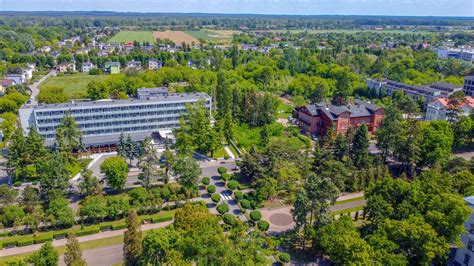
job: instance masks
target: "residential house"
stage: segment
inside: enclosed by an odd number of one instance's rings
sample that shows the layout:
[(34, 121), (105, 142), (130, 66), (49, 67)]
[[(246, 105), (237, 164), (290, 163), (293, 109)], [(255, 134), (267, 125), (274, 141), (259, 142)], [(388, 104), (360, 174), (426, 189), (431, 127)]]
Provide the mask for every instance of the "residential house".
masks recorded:
[(50, 53), (51, 51), (51, 47), (49, 46), (42, 46), (44, 47), (40, 48), (40, 52), (43, 53)]
[(155, 70), (160, 69), (163, 65), (164, 64), (160, 61), (155, 59), (152, 59), (148, 60), (148, 68), (151, 69)]
[(58, 71), (61, 73), (65, 73), (69, 71), (74, 72), (76, 72), (76, 68), (75, 63), (65, 63), (67, 62), (60, 64), (58, 67)]
[(104, 68), (104, 72), (111, 74), (115, 74), (120, 73), (120, 63), (118, 62), (106, 62)]
[(84, 62), (81, 67), (81, 72), (87, 73), (92, 69), (94, 69), (98, 67), (91, 62)]
[(142, 69), (141, 68), (141, 62), (139, 61), (132, 60), (134, 61), (129, 61), (127, 64), (127, 68), (134, 68), (138, 70)]
[(5, 94), (5, 90), (6, 88), (2, 85), (4, 84), (0, 83), (0, 96), (3, 96)]
[(3, 79), (1, 83), (2, 87), (5, 88), (10, 87), (8, 86), (13, 86), (17, 84), (15, 81), (16, 80), (10, 79)]
[[(425, 120), (447, 120), (451, 111), (449, 109), (449, 99), (445, 97), (440, 98), (436, 98), (428, 103), (426, 111)], [(458, 106), (457, 107), (460, 111), (460, 115), (470, 115), (471, 111), (474, 107), (474, 98), (470, 96), (466, 96), (466, 101)]]
[(295, 108), (293, 113), (295, 121), (303, 133), (312, 135), (313, 136), (325, 135), (329, 127), (334, 126), (335, 134), (345, 134), (349, 128), (356, 128), (365, 123), (369, 132), (374, 133), (380, 125), (384, 116), (384, 110), (377, 105), (360, 100), (355, 100), (355, 103), (341, 106), (335, 105), (328, 103), (323, 103), (311, 104)]
[(22, 84), (27, 82), (27, 79), (25, 74), (23, 73), (19, 74), (7, 74), (5, 79), (8, 80), (13, 80), (15, 84)]

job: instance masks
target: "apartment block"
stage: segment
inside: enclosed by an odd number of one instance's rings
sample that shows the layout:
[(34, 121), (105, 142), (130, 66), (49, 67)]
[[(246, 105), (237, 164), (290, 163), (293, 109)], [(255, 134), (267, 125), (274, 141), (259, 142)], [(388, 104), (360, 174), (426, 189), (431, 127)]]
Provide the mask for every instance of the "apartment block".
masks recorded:
[(76, 121), (83, 135), (83, 143), (87, 146), (96, 146), (115, 145), (121, 133), (129, 134), (136, 140), (141, 140), (160, 131), (167, 131), (179, 127), (179, 117), (186, 112), (186, 104), (203, 101), (207, 108), (211, 109), (211, 97), (204, 93), (194, 93), (172, 94), (163, 93), (159, 95), (155, 93), (152, 98), (143, 96), (138, 99), (116, 100), (106, 100), (75, 102), (56, 104), (24, 105), (19, 111), (21, 124), (26, 133), (29, 127), (34, 127), (45, 139), (47, 145), (52, 145), (55, 139), (56, 129), (66, 114), (71, 115)]

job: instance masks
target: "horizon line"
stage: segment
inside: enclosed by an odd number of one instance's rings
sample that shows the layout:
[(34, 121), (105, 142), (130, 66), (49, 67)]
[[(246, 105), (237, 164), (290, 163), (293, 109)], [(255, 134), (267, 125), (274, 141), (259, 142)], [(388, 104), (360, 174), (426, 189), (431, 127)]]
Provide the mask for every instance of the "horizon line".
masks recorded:
[(380, 15), (348, 14), (296, 14), (274, 13), (233, 13), (211, 12), (165, 12), (153, 11), (149, 12), (137, 11), (120, 11), (98, 10), (1, 10), (0, 15), (3, 13), (20, 13), (25, 12), (42, 13), (49, 12), (66, 13), (89, 12), (93, 13), (96, 12), (102, 12), (122, 14), (168, 14), (191, 15), (195, 14), (202, 15), (225, 15), (248, 16), (283, 16), (306, 17), (328, 16), (351, 17), (378, 17), (411, 18), (474, 18), (474, 16), (465, 16), (447, 15), (443, 16), (435, 15)]

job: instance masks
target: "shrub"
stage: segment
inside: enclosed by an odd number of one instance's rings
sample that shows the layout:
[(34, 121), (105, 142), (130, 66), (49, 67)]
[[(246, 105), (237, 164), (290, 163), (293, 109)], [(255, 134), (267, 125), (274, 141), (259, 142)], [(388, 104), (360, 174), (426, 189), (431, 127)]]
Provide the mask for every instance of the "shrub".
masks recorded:
[(15, 246), (17, 245), (17, 239), (15, 238), (13, 239), (7, 239), (2, 241), (2, 247), (6, 247)]
[(112, 226), (112, 230), (119, 230), (127, 228), (127, 225), (125, 223), (122, 223), (118, 224), (113, 224)]
[(232, 226), (235, 225), (236, 221), (235, 219), (236, 219), (234, 215), (226, 213), (226, 214), (223, 215), (223, 219), (224, 223), (225, 223)]
[(230, 190), (235, 190), (239, 189), (240, 184), (239, 183), (239, 182), (235, 180), (232, 180), (227, 183), (227, 188)]
[(236, 191), (235, 193), (234, 191), (234, 196), (236, 200), (240, 201), (243, 197), (243, 193), (240, 191)]
[(30, 237), (20, 237), (22, 238), (18, 239), (17, 244), (18, 247), (26, 246), (34, 244), (34, 239)]
[(217, 206), (217, 211), (221, 214), (227, 213), (229, 211), (229, 207), (228, 205), (224, 203), (225, 204), (221, 204)]
[(226, 152), (224, 155), (224, 159), (226, 160), (230, 159), (230, 157)]
[(221, 176), (221, 180), (225, 181), (229, 180), (231, 176), (229, 176), (231, 175), (227, 173), (223, 173)]
[(254, 210), (250, 212), (250, 217), (252, 221), (259, 221), (261, 218), (261, 212), (256, 210)]
[(173, 220), (173, 214), (171, 213), (169, 213), (165, 215), (161, 214), (153, 216), (151, 220), (152, 223), (158, 223), (162, 222), (169, 221)]
[(215, 193), (216, 189), (217, 188), (213, 185), (209, 185), (207, 188), (207, 192), (211, 194), (214, 193)]
[(22, 182), (18, 180), (19, 181), (16, 181), (12, 184), (16, 187), (20, 187), (22, 184)]
[(257, 225), (260, 230), (263, 231), (267, 231), (269, 227), (269, 223), (268, 222), (264, 220), (259, 220), (261, 221), (258, 221)]
[(208, 177), (203, 177), (202, 179), (202, 183), (207, 186), (208, 185), (210, 184), (210, 178)]
[(227, 168), (223, 166), (219, 166), (221, 167), (217, 167), (219, 168), (217, 169), (219, 174), (222, 176), (224, 173), (227, 173)]
[(251, 207), (250, 201), (246, 200), (247, 199), (242, 199), (240, 202), (241, 207), (245, 209), (250, 209)]
[(289, 263), (291, 259), (291, 258), (290, 254), (286, 253), (280, 253), (279, 258), (279, 260), (283, 263)]
[(100, 231), (110, 230), (111, 229), (111, 225), (101, 225), (100, 227)]
[(35, 237), (34, 242), (37, 244), (48, 242), (53, 240), (53, 235), (51, 234), (42, 234), (44, 235), (39, 235)]
[(102, 71), (100, 69), (96, 68), (92, 69), (89, 70), (89, 75), (98, 75), (102, 74)]
[(98, 226), (91, 226), (84, 229), (80, 230), (76, 232), (76, 236), (83, 236), (88, 235), (95, 234), (100, 232), (100, 227)]
[(61, 231), (57, 232), (53, 232), (53, 237), (54, 239), (65, 238), (67, 236), (67, 232), (65, 231)]
[(220, 195), (218, 194), (212, 194), (211, 198), (214, 203), (218, 203), (221, 199)]

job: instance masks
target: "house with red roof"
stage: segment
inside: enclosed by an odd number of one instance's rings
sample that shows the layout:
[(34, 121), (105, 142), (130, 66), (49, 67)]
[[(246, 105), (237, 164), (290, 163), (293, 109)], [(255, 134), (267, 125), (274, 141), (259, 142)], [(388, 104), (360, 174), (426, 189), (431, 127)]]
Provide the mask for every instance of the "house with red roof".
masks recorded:
[(356, 99), (353, 104), (343, 105), (341, 106), (323, 102), (321, 103), (311, 104), (295, 108), (293, 114), (296, 123), (304, 134), (309, 134), (313, 136), (324, 136), (326, 133), (329, 127), (334, 127), (335, 134), (346, 134), (349, 128), (355, 129), (365, 123), (370, 133), (374, 134), (384, 118), (384, 110), (379, 106), (372, 103)]
[[(449, 112), (451, 112), (449, 104), (449, 98), (443, 97), (433, 99), (433, 100), (428, 103), (425, 118), (425, 120), (447, 120)], [(460, 115), (469, 115), (474, 107), (474, 98), (470, 96), (465, 96), (465, 101), (456, 107), (460, 109)]]

